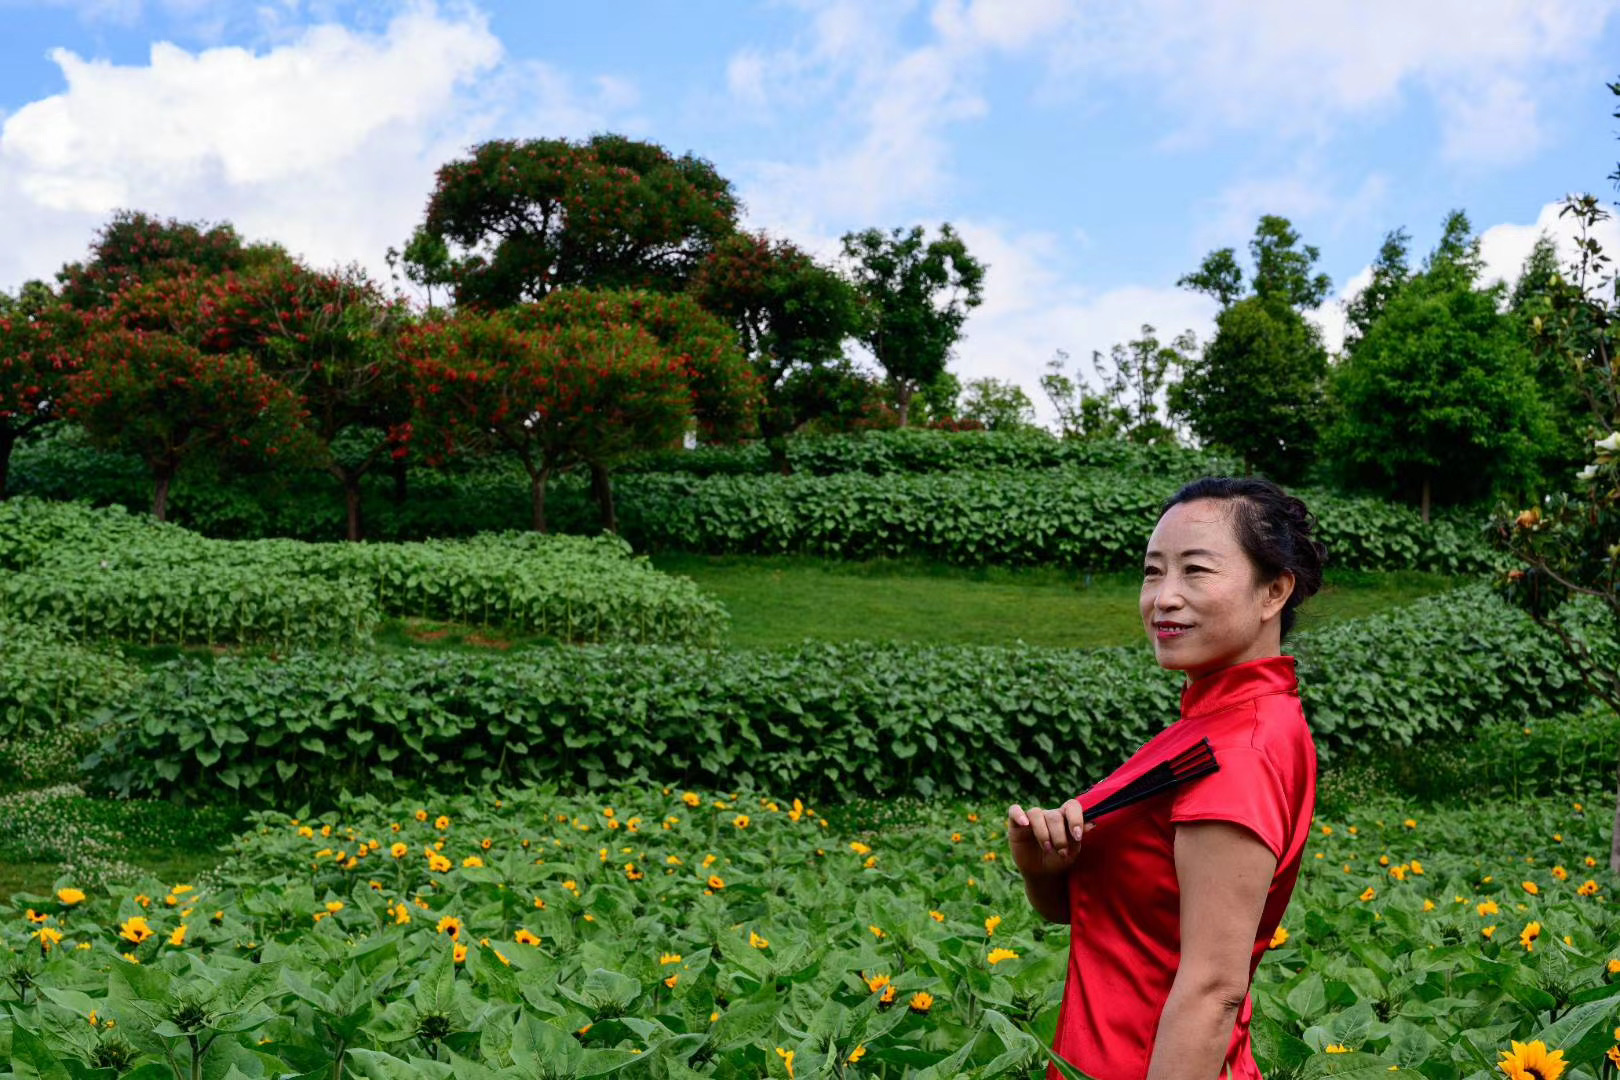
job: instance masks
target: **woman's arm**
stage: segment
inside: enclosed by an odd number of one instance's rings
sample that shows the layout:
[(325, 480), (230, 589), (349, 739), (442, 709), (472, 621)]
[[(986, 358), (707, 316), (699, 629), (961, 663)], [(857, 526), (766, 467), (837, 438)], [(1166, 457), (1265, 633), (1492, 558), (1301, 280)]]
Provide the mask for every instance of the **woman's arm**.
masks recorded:
[(1180, 896), (1181, 956), (1176, 976), (1159, 1021), (1147, 1080), (1213, 1080), (1220, 1076), (1236, 1019), (1249, 986), (1249, 965), (1267, 895), (1278, 860), (1275, 854), (1252, 831), (1231, 823), (1212, 820), (1176, 825), (1175, 859)]
[(1049, 922), (1066, 926), (1070, 924), (1067, 872), (1049, 873), (1050, 874), (1025, 873), (1023, 878), (1026, 895), (1035, 911)]

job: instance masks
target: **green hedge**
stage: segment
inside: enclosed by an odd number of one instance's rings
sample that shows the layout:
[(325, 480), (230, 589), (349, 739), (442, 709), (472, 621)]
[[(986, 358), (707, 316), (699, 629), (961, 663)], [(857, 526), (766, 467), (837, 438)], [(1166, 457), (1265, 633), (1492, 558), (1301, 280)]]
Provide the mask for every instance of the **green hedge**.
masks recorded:
[(400, 544), (314, 544), (291, 540), (219, 541), (110, 508), (18, 498), (0, 505), (0, 611), (22, 621), (47, 620), (66, 624), (87, 638), (159, 643), (268, 644), (277, 646), (352, 645), (368, 639), (381, 616), (416, 616), (500, 626), (568, 641), (614, 641), (707, 644), (718, 640), (724, 630), (725, 609), (689, 580), (659, 573), (618, 538), (491, 534), (467, 540)]
[[(538, 778), (593, 786), (638, 778), (723, 788), (758, 785), (818, 798), (854, 794), (1077, 792), (1105, 774), (1177, 715), (1180, 676), (1160, 670), (1144, 647), (1093, 650), (807, 643), (795, 650), (728, 652), (680, 648), (618, 647), (536, 650), (497, 658), (300, 655), (280, 664), (254, 658), (168, 665), (157, 670), (143, 693), (106, 713), (115, 734), (89, 764), (105, 784), (123, 793), (202, 791), (217, 797), (221, 785), (252, 801), (319, 801), (341, 786), (352, 791)], [(1347, 749), (1406, 745), (1438, 735), (1465, 737), (1481, 726), (1565, 715), (1585, 702), (1585, 688), (1566, 674), (1557, 645), (1519, 613), (1477, 585), (1379, 616), (1298, 636), (1306, 708), (1324, 762)]]
[[(1166, 445), (1144, 446), (1117, 440), (1066, 441), (1045, 432), (949, 432), (927, 429), (904, 429), (855, 434), (793, 437), (786, 442), (786, 455), (794, 472), (825, 475), (855, 472), (869, 474), (950, 472), (960, 470), (1039, 470), (1059, 467), (1126, 471), (1134, 475), (1181, 476), (1228, 473), (1241, 469), (1241, 463), (1225, 454)], [(757, 443), (733, 447), (704, 447), (647, 454), (625, 465), (623, 472), (671, 472), (692, 475), (760, 475), (776, 473), (766, 446)]]
[[(1091, 570), (1136, 569), (1163, 502), (1189, 477), (1136, 476), (1111, 472), (1049, 469), (1042, 471), (956, 472), (936, 474), (745, 476), (694, 477), (671, 474), (625, 477), (617, 485), (622, 532), (641, 549), (751, 554), (803, 553), (850, 559), (919, 555), (958, 564), (1053, 564)], [(1333, 568), (1367, 570), (1412, 569), (1453, 574), (1473, 573), (1502, 562), (1487, 545), (1480, 524), (1463, 512), (1444, 513), (1425, 526), (1417, 512), (1378, 499), (1347, 497), (1319, 490), (1299, 493), (1317, 515)]]
[(0, 739), (27, 733), (40, 733), (87, 718), (90, 714), (135, 692), (143, 683), (143, 673), (115, 652), (99, 651), (77, 644), (63, 626), (25, 623), (0, 615)]
[[(835, 557), (922, 556), (960, 564), (1054, 564), (1094, 570), (1134, 569), (1163, 499), (1185, 482), (1233, 464), (1191, 451), (1107, 442), (1065, 442), (1047, 437), (910, 431), (789, 441), (807, 466), (795, 476), (759, 475), (715, 461), (746, 462), (763, 450), (707, 450), (646, 459), (660, 469), (685, 460), (700, 471), (625, 473), (614, 478), (621, 532), (639, 551), (682, 550), (709, 553), (811, 553)], [(1300, 493), (1318, 515), (1336, 568), (1466, 573), (1505, 563), (1484, 541), (1482, 517), (1468, 510), (1446, 509), (1425, 527), (1416, 511), (1375, 499), (1349, 497), (1321, 489)], [(389, 541), (466, 536), (524, 526), (530, 516), (527, 478), (511, 463), (497, 460), (449, 471), (412, 470), (405, 502), (395, 503), (389, 476), (370, 477), (362, 488), (367, 537)], [(273, 474), (255, 482), (225, 483), (202, 471), (179, 478), (170, 496), (174, 520), (211, 537), (337, 540), (345, 534), (344, 504), (329, 477), (316, 474)], [(90, 449), (69, 433), (18, 451), (13, 486), (38, 495), (144, 509), (150, 497), (144, 474), (127, 460)], [(564, 533), (598, 533), (598, 515), (582, 477), (565, 475), (553, 480), (547, 511), (553, 528)], [(916, 468), (884, 471), (883, 462), (910, 461)], [(1026, 468), (970, 469), (1021, 461)], [(837, 461), (848, 467), (822, 476)], [(955, 463), (923, 469), (925, 461)]]

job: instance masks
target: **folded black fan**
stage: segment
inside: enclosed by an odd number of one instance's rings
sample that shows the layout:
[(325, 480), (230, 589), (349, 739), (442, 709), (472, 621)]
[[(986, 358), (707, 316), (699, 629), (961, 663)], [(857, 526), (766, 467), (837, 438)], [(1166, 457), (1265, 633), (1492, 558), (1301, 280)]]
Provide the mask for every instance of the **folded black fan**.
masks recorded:
[(1084, 813), (1088, 821), (1199, 777), (1218, 771), (1218, 765), (1207, 737), (1197, 744), (1168, 761), (1159, 763)]

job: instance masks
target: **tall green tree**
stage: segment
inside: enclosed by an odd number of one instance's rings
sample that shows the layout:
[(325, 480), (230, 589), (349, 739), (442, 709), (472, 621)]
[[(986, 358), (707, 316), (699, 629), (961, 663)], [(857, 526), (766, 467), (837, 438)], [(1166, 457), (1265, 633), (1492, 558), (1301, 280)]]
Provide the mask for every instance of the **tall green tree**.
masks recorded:
[(1534, 380), (1529, 352), (1519, 320), (1504, 311), (1505, 285), (1482, 285), (1479, 243), (1462, 211), (1447, 216), (1441, 238), (1420, 272), (1400, 283), (1335, 371), (1332, 386), (1337, 415), (1324, 443), (1344, 483), (1387, 493), (1419, 503), (1426, 521), (1433, 502), (1458, 502), (1497, 493), (1522, 492), (1534, 485), (1538, 458), (1551, 430)]
[(739, 233), (721, 240), (697, 268), (689, 292), (702, 307), (729, 322), (759, 381), (762, 399), (758, 422), (760, 434), (771, 453), (776, 468), (784, 474), (792, 471), (786, 452), (786, 437), (816, 416), (817, 396), (789, 392), (812, 372), (823, 373), (843, 357), (844, 343), (861, 329), (863, 314), (856, 288), (835, 269), (822, 265), (790, 241), (770, 238), (763, 233)]
[(883, 370), (894, 396), (901, 426), (908, 425), (912, 398), (922, 387), (935, 381), (944, 371), (969, 311), (981, 303), (986, 267), (970, 254), (961, 238), (947, 222), (934, 239), (927, 239), (921, 226), (884, 232), (874, 228), (843, 236), (843, 250), (852, 267), (852, 276), (866, 304), (867, 319), (859, 336)]
[(965, 386), (960, 411), (961, 419), (979, 421), (989, 431), (1020, 431), (1035, 428), (1036, 417), (1033, 403), (1020, 385), (1013, 381), (985, 377), (968, 381)]
[[(1039, 385), (1051, 404), (1057, 416), (1059, 435), (1066, 439), (1092, 440), (1122, 437), (1129, 420), (1129, 413), (1123, 404), (1106, 391), (1095, 390), (1077, 364), (1070, 370), (1070, 353), (1059, 348), (1047, 362), (1045, 373), (1039, 378)], [(1101, 352), (1093, 352), (1093, 368), (1101, 376)]]
[(1166, 388), (1171, 416), (1185, 422), (1202, 442), (1224, 448), (1240, 456), (1246, 467), (1285, 482), (1300, 480), (1315, 459), (1323, 411), (1323, 387), (1328, 361), (1320, 329), (1303, 314), (1321, 303), (1332, 286), (1329, 277), (1314, 270), (1320, 251), (1313, 245), (1303, 245), (1287, 218), (1262, 216), (1249, 246), (1252, 263), (1250, 289), (1245, 295), (1242, 270), (1229, 247), (1208, 254), (1198, 270), (1179, 279), (1178, 285), (1213, 296), (1221, 305), (1214, 333), (1200, 352), (1186, 356), (1181, 378)]
[[(1541, 397), (1546, 405), (1553, 430), (1550, 440), (1543, 445), (1539, 467), (1543, 490), (1563, 490), (1568, 474), (1584, 466), (1589, 459), (1588, 428), (1592, 416), (1577, 372), (1556, 350), (1539, 347), (1531, 349), (1531, 369)], [(1556, 291), (1562, 282), (1557, 245), (1545, 232), (1536, 241), (1509, 296), (1508, 303), (1526, 339), (1535, 342), (1535, 318), (1543, 312), (1543, 300), (1550, 291)]]
[(554, 289), (577, 286), (674, 292), (682, 289), (717, 243), (735, 230), (739, 204), (730, 184), (706, 161), (689, 154), (676, 157), (657, 144), (604, 133), (578, 143), (564, 139), (493, 140), (474, 147), (469, 156), (441, 166), (422, 224), (404, 250), (407, 274), (421, 285), (448, 284), (458, 305), (497, 309), (543, 298)]
[(1104, 390), (1123, 418), (1123, 435), (1128, 441), (1145, 444), (1175, 442), (1175, 431), (1161, 418), (1159, 399), (1173, 373), (1186, 365), (1198, 346), (1192, 331), (1185, 331), (1168, 344), (1160, 342), (1152, 325), (1143, 323), (1140, 337), (1124, 344), (1115, 344), (1108, 353), (1109, 370), (1103, 373)]

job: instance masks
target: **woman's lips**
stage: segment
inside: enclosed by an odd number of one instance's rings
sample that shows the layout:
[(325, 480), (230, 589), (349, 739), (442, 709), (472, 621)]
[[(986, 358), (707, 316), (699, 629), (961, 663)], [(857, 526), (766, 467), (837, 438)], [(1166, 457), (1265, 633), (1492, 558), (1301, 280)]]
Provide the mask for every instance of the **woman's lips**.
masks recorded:
[(1175, 626), (1161, 625), (1155, 627), (1157, 639), (1161, 641), (1176, 639), (1187, 633), (1190, 627), (1186, 626)]

